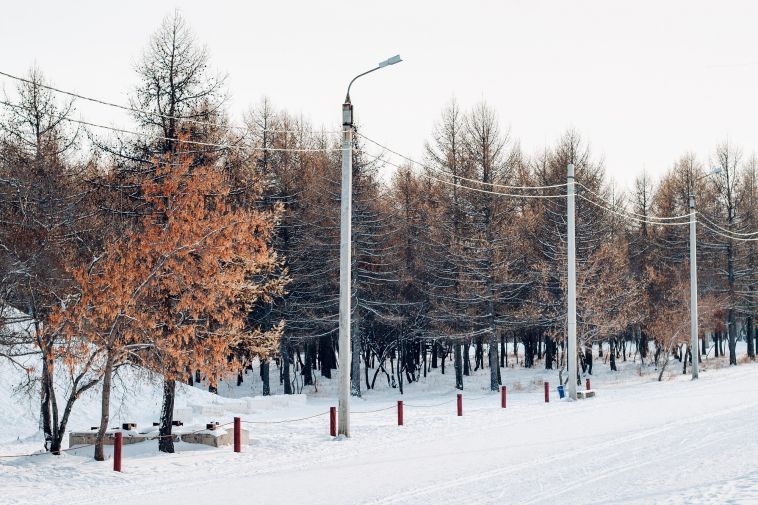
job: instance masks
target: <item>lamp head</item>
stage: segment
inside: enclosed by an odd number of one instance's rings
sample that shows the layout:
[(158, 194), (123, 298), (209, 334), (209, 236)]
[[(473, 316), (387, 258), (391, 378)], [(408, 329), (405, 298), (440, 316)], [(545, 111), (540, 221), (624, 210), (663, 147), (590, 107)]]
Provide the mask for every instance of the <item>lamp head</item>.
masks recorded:
[(402, 61), (400, 55), (396, 55), (392, 57), (379, 63), (378, 66), (380, 68), (391, 65), (393, 65)]

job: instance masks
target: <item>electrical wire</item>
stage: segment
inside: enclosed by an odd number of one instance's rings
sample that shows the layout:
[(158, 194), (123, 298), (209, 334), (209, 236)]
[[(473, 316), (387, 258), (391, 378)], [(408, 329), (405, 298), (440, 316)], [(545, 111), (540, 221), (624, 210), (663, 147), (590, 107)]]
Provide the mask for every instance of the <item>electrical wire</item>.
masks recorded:
[(729, 230), (720, 226), (709, 219), (701, 213), (699, 213), (700, 218), (712, 226), (728, 234), (743, 237), (754, 237), (758, 235), (758, 231), (754, 232), (743, 233)]
[[(517, 198), (536, 199), (565, 198), (566, 194), (550, 195), (546, 195), (516, 194), (494, 191), (467, 186), (439, 178), (429, 174), (421, 173), (421, 176), (426, 178), (449, 186), (491, 195)], [(402, 166), (387, 160), (383, 159), (381, 154), (377, 155), (364, 151), (364, 154), (376, 160), (380, 160), (385, 163), (399, 169), (403, 168)]]
[[(143, 137), (155, 140), (165, 140), (179, 143), (226, 149), (235, 149), (245, 151), (297, 152), (326, 152), (341, 151), (343, 148), (282, 148), (262, 147), (228, 144), (224, 144), (196, 141), (173, 138), (145, 133), (92, 123), (87, 121), (64, 117), (63, 116), (60, 120), (92, 127), (104, 129), (120, 133)], [(21, 108), (20, 106), (0, 100), (0, 104), (16, 108)]]
[[(192, 119), (188, 117), (176, 116), (169, 115), (156, 112), (142, 110), (108, 101), (83, 95), (51, 86), (43, 83), (35, 82), (25, 78), (13, 75), (0, 70), (0, 75), (15, 80), (43, 88), (51, 91), (69, 96), (86, 101), (120, 109), (129, 112), (168, 119), (173, 119), (192, 123), (205, 126), (210, 126), (228, 129), (236, 129), (246, 131), (245, 127), (230, 125), (223, 125), (212, 122)], [(302, 133), (301, 131), (295, 130), (287, 130), (263, 129), (261, 130), (274, 133)], [(312, 131), (308, 133), (337, 134), (342, 133), (339, 131)]]
[[(462, 180), (483, 185), (511, 190), (540, 190), (558, 188), (567, 186), (568, 183), (540, 186), (519, 186), (507, 185), (496, 183), (485, 182), (461, 176), (449, 176)], [(411, 163), (431, 171), (439, 173), (440, 172), (399, 152), (395, 151), (388, 147), (356, 131), (356, 135), (397, 156)]]
[(591, 199), (580, 194), (575, 195), (581, 199), (597, 207), (617, 215), (634, 221), (639, 224), (645, 224), (667, 226), (682, 226), (689, 225), (690, 221), (684, 222), (656, 222), (640, 219), (629, 215), (628, 213), (616, 210), (603, 204), (598, 203)]
[(733, 241), (744, 242), (754, 242), (758, 241), (758, 237), (752, 238), (745, 238), (735, 237), (721, 232), (715, 229), (708, 226), (701, 221), (701, 226), (715, 234)]
[[(630, 215), (631, 215), (647, 220), (673, 221), (683, 219), (689, 219), (691, 215), (689, 214), (680, 215), (676, 216), (664, 217), (653, 216), (641, 214), (626, 210), (625, 212)], [(575, 184), (582, 187), (586, 191), (600, 199), (605, 200), (605, 197), (599, 194), (580, 182), (576, 180)]]

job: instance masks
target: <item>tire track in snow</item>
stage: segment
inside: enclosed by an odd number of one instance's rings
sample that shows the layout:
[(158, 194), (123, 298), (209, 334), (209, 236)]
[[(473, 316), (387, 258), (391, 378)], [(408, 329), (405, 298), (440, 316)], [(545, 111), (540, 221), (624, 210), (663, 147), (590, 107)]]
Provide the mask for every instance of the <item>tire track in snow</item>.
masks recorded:
[[(602, 451), (672, 430), (676, 428), (728, 415), (758, 406), (758, 403), (753, 403), (737, 406), (714, 413), (702, 414), (698, 416), (667, 424), (665, 426), (651, 428), (622, 437), (602, 445), (589, 447), (585, 449), (571, 450), (551, 457), (538, 459), (530, 462), (506, 466), (473, 475), (465, 476), (443, 483), (437, 483), (423, 487), (400, 492), (388, 497), (363, 502), (367, 505), (387, 505), (399, 503), (426, 495), (440, 492), (495, 478), (512, 473), (531, 469), (535, 467), (569, 460), (588, 455), (594, 452)], [(557, 493), (548, 492), (545, 496), (539, 497), (537, 501), (553, 496)], [(535, 503), (534, 499), (526, 503)]]

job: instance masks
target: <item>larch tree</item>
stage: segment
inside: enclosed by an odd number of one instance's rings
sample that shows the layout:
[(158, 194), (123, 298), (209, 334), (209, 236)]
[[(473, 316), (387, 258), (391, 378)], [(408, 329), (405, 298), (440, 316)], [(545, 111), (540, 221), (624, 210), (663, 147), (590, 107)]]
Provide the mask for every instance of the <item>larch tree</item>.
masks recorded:
[(191, 158), (180, 153), (172, 162), (156, 164), (156, 178), (143, 182), (141, 190), (150, 212), (143, 216), (138, 227), (125, 238), (131, 270), (138, 282), (134, 287), (137, 311), (128, 315), (134, 338), (141, 343), (140, 360), (145, 366), (162, 374), (164, 382), (159, 447), (163, 452), (173, 452), (172, 424), (176, 381), (184, 378), (189, 368), (199, 370), (214, 385), (227, 371), (239, 369), (243, 364), (230, 362), (229, 357), (243, 355), (265, 357), (273, 351), (283, 327), (283, 321), (265, 328), (249, 317), (256, 305), (270, 303), (272, 298), (281, 294), (287, 281), (286, 272), (281, 272), (281, 260), (270, 246), (272, 232), (281, 212), (280, 207), (268, 212), (237, 208), (231, 204), (230, 189), (217, 169), (203, 166), (193, 167)]
[[(715, 176), (715, 182), (718, 192), (721, 222), (730, 233), (737, 231), (736, 227), (740, 205), (738, 201), (741, 175), (741, 152), (727, 142), (717, 147), (716, 156), (721, 172)], [(734, 240), (730, 238), (721, 239), (725, 246), (726, 274), (727, 326), (728, 338), (729, 360), (730, 365), (737, 365), (736, 349), (737, 335), (737, 302), (735, 289), (737, 253)]]
[(424, 259), (429, 274), (420, 285), (430, 303), (426, 318), (429, 322), (425, 325), (436, 350), (436, 334), (444, 334), (454, 347), (454, 364), (457, 389), (463, 389), (464, 376), (469, 374), (470, 321), (464, 310), (470, 300), (465, 291), (463, 280), (465, 269), (465, 258), (463, 254), (463, 244), (467, 230), (465, 218), (468, 194), (462, 187), (462, 177), (469, 178), (473, 176), (472, 165), (465, 162), (464, 136), (465, 126), (465, 115), (456, 101), (452, 100), (444, 109), (432, 132), (432, 139), (426, 143), (426, 175), (450, 181), (450, 184), (436, 183), (427, 193), (429, 212), (428, 254)]
[[(91, 362), (83, 355), (81, 361), (68, 353), (76, 351), (76, 347), (63, 342), (55, 324), (51, 324), (50, 318), (60, 305), (68, 300), (75, 287), (66, 267), (89, 253), (99, 240), (98, 225), (95, 210), (98, 198), (85, 182), (93, 171), (93, 165), (79, 154), (80, 131), (69, 122), (74, 113), (74, 101), (60, 101), (48, 87), (49, 83), (39, 69), (33, 67), (11, 96), (6, 95), (0, 118), (0, 220), (0, 264), (3, 268), (4, 302), (28, 313), (35, 330), (25, 333), (23, 342), (16, 340), (11, 355), (38, 353), (41, 359), (39, 381), (29, 386), (40, 394), (40, 426), (45, 436), (45, 448), (58, 454), (73, 404), (82, 393), (97, 384), (97, 378), (91, 374)], [(57, 374), (57, 367), (65, 362), (66, 366)], [(56, 382), (56, 376), (66, 381)]]

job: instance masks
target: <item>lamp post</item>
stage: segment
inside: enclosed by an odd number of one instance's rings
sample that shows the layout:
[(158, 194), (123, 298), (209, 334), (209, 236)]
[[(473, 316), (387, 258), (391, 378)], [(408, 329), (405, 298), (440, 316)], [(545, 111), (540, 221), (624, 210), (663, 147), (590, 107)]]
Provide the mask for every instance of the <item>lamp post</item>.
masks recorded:
[(576, 313), (576, 273), (575, 250), (575, 167), (570, 163), (567, 167), (567, 258), (568, 280), (567, 307), (567, 351), (568, 391), (569, 399), (577, 400), (577, 383), (578, 377), (577, 362)]
[(692, 380), (698, 379), (699, 375), (699, 371), (698, 356), (699, 352), (698, 331), (698, 312), (697, 289), (697, 260), (696, 237), (696, 219), (694, 187), (696, 182), (711, 175), (719, 174), (721, 171), (721, 167), (714, 167), (707, 173), (692, 181), (692, 186), (689, 198), (690, 222), (689, 230), (690, 232), (690, 299), (691, 321), (691, 342), (690, 342), (692, 362), (691, 368)]
[(350, 420), (349, 415), (351, 356), (351, 259), (352, 235), (351, 226), (352, 194), (352, 150), (353, 108), (350, 98), (350, 90), (352, 85), (358, 78), (380, 69), (401, 62), (401, 56), (397, 55), (379, 63), (376, 67), (358, 75), (351, 80), (348, 86), (345, 101), (342, 106), (342, 171), (341, 194), (340, 270), (339, 309), (339, 365), (340, 369), (338, 415), (338, 435), (350, 437)]

